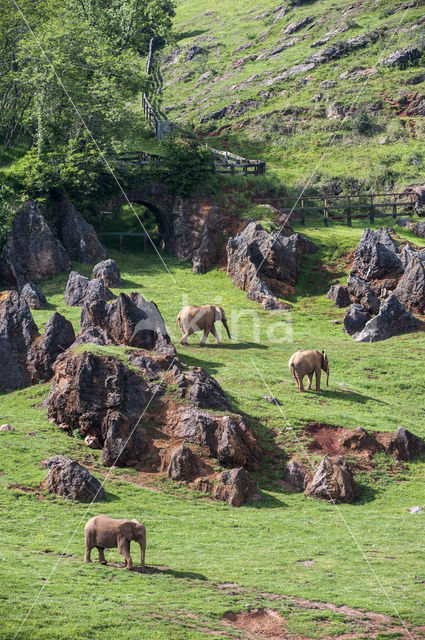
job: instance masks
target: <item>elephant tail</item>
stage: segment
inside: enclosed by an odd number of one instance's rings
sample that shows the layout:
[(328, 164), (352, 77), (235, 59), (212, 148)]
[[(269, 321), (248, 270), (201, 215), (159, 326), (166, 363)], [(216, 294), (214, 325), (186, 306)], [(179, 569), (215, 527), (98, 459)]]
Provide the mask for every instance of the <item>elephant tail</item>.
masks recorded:
[(296, 379), (295, 370), (295, 366), (293, 362), (290, 362), (289, 366), (291, 373), (292, 376), (295, 381)]
[(179, 329), (180, 328), (181, 331), (183, 331), (183, 328), (180, 316), (180, 314), (177, 316), (176, 325)]

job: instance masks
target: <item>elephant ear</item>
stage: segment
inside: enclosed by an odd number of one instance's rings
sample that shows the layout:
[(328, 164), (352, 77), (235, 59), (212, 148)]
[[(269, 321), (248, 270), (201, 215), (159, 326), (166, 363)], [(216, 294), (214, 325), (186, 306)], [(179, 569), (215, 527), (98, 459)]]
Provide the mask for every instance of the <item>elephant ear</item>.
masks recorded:
[(327, 357), (325, 351), (326, 350), (322, 350), (321, 355), (321, 368), (324, 369), (326, 361), (327, 361)]
[(133, 538), (135, 525), (134, 522), (130, 521), (125, 521), (118, 525), (118, 534), (127, 539), (128, 540), (132, 540)]

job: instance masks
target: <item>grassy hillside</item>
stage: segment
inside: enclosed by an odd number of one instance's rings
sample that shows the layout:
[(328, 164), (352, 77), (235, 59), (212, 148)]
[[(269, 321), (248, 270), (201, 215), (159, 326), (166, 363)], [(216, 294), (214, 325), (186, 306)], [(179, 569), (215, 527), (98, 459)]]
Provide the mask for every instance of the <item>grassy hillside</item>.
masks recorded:
[[(389, 460), (384, 454), (375, 471), (357, 476), (364, 493), (355, 505), (334, 506), (293, 493), (281, 486), (285, 455), (296, 452), (302, 457), (302, 426), (308, 421), (391, 432), (400, 424), (425, 437), (423, 363), (425, 334), (406, 335), (377, 344), (357, 344), (332, 322), (343, 316), (325, 296), (329, 283), (346, 278), (345, 268), (362, 232), (360, 228), (335, 227), (307, 232), (320, 246), (320, 252), (305, 262), (290, 315), (262, 311), (235, 288), (222, 270), (200, 276), (193, 273), (187, 264), (164, 255), (172, 276), (166, 274), (154, 254), (112, 253), (122, 271), (124, 292), (135, 290), (156, 301), (176, 342), (175, 316), (183, 304), (211, 302), (223, 303), (230, 321), (233, 340), (200, 348), (197, 336), (190, 338), (191, 346), (177, 348), (184, 364), (203, 366), (220, 381), (235, 410), (246, 413), (266, 453), (263, 467), (255, 476), (264, 501), (237, 509), (192, 493), (159, 477), (147, 487), (145, 479), (134, 470), (104, 469), (98, 452), (87, 448), (82, 440), (68, 437), (47, 420), (42, 404), (49, 390), (49, 383), (0, 396), (0, 423), (10, 422), (16, 430), (0, 434), (0, 502), (2, 529), (0, 612), (3, 618), (0, 639), (143, 638), (151, 640), (253, 637), (226, 625), (224, 614), (267, 607), (281, 614), (288, 638), (400, 638), (400, 620), (376, 618), (370, 629), (367, 614), (303, 602), (299, 598), (395, 616), (393, 604), (409, 625), (425, 625), (424, 608), (423, 515), (411, 516), (406, 509), (425, 502), (424, 483), (425, 459), (418, 459), (388, 476)], [(148, 533), (147, 574), (129, 573), (119, 567), (83, 564), (83, 527), (86, 520), (99, 512), (116, 517), (137, 517), (146, 524)], [(107, 502), (89, 507), (47, 495), (39, 486), (45, 473), (39, 461), (58, 453), (71, 455), (106, 479)], [(298, 348), (325, 348), (329, 355), (331, 375), (329, 389), (297, 395), (287, 367), (288, 357)], [(33, 312), (40, 329), (54, 310), (60, 311), (78, 327), (80, 309), (64, 305), (65, 274), (41, 284), (50, 304), (48, 310)], [(262, 398), (271, 393), (281, 401), (281, 408), (269, 404)], [(106, 554), (108, 561), (119, 563), (120, 557), (113, 549)], [(74, 264), (78, 271), (89, 275), (89, 268)]]
[[(211, 144), (250, 157), (267, 159), (270, 170), (288, 185), (303, 184), (313, 170), (315, 184), (328, 177), (343, 176), (364, 181), (378, 189), (390, 189), (423, 179), (425, 169), (423, 148), (425, 75), (423, 71), (423, 58), (402, 67), (388, 67), (384, 62), (393, 51), (412, 45), (422, 49), (424, 42), (423, 2), (402, 3), (398, 0), (352, 2), (348, 0), (329, 0), (279, 3), (275, 0), (216, 1), (211, 7), (200, 0), (178, 0), (175, 22), (177, 44), (162, 52), (163, 108), (171, 120), (193, 123), (209, 136)], [(350, 46), (352, 50), (312, 66), (308, 59), (328, 48), (354, 38), (365, 39)], [(195, 45), (201, 48), (193, 58), (187, 51)], [(295, 66), (307, 62), (310, 66), (302, 70)], [(280, 78), (288, 69), (292, 75)]]

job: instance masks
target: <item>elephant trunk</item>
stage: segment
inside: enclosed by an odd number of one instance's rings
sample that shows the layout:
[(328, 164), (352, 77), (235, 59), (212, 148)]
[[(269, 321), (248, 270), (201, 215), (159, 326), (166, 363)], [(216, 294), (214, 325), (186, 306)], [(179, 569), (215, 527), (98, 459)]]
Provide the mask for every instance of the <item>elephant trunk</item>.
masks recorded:
[(224, 318), (222, 318), (222, 322), (227, 332), (229, 339), (231, 339), (231, 337), (229, 329), (227, 322), (228, 321)]
[(329, 386), (329, 366), (326, 370), (326, 386)]

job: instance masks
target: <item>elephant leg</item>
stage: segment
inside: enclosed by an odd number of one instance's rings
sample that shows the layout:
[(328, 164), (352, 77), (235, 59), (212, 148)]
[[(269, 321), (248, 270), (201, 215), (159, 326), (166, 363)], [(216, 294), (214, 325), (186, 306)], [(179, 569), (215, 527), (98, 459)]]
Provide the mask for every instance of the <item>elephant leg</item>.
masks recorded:
[(216, 344), (220, 344), (220, 340), (216, 330), (214, 326), (211, 329), (211, 333), (212, 333), (215, 339)]
[(91, 562), (91, 553), (92, 547), (87, 545), (86, 546), (86, 547), (85, 553), (84, 562), (89, 563)]
[(102, 564), (107, 564), (104, 554), (104, 548), (99, 546), (97, 547), (99, 558), (99, 562)]
[(300, 392), (304, 392), (303, 381), (304, 376), (302, 376), (298, 375), (298, 385), (299, 383), (298, 389)]
[(315, 372), (311, 372), (313, 373), (308, 374), (308, 383), (306, 387), (306, 390), (310, 390), (312, 384), (313, 374)]
[(121, 555), (125, 558), (126, 564), (126, 568), (127, 570), (131, 570), (133, 566), (132, 559), (130, 553), (130, 544), (129, 540), (125, 539), (121, 540), (118, 540), (118, 550)]
[(321, 368), (320, 367), (315, 370), (316, 382), (316, 391), (320, 391), (321, 370)]
[(205, 329), (203, 335), (200, 345), (205, 345), (207, 338), (210, 332), (210, 329)]
[(187, 341), (189, 334), (190, 336), (189, 332), (186, 332), (182, 337), (180, 341), (180, 344), (184, 345), (188, 345), (188, 339)]
[(140, 545), (141, 549), (141, 569), (143, 573), (145, 570), (145, 547), (142, 545)]

